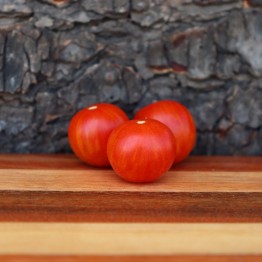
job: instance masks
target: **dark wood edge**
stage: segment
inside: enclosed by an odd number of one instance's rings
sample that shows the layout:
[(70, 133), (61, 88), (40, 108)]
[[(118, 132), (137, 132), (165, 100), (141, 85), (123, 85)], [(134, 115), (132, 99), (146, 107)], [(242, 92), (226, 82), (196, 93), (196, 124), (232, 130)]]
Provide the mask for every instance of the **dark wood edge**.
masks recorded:
[[(66, 170), (70, 169), (74, 170), (89, 169), (95, 169), (95, 167), (92, 167), (84, 163), (79, 160), (72, 154), (0, 154), (0, 169), (55, 169)], [(192, 171), (196, 170), (201, 171), (250, 171), (255, 172), (262, 171), (262, 164), (261, 157), (257, 156), (191, 156), (181, 163), (174, 165), (172, 169), (180, 171)]]
[(231, 193), (224, 192), (176, 193), (154, 193), (132, 192), (118, 192), (114, 193), (100, 192), (36, 192), (2, 191), (0, 194), (0, 221), (26, 221), (30, 222), (34, 221), (43, 222), (262, 222), (262, 193), (245, 193), (241, 192)]

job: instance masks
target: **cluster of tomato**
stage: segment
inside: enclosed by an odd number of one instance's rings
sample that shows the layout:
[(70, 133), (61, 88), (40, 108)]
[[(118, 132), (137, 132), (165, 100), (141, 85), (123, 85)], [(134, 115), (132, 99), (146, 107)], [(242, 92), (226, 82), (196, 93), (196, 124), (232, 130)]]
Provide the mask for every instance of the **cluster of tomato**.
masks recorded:
[(99, 103), (80, 110), (71, 120), (68, 131), (68, 135), (70, 146), (77, 157), (88, 164), (101, 167), (111, 166), (118, 175), (124, 179), (131, 182), (151, 182), (158, 179), (170, 169), (173, 164), (183, 161), (190, 153), (195, 146), (196, 138), (196, 127), (192, 116), (187, 108), (178, 102), (169, 100), (162, 100), (146, 106), (137, 112), (133, 120), (129, 120), (125, 112), (118, 107), (114, 105), (106, 103)]

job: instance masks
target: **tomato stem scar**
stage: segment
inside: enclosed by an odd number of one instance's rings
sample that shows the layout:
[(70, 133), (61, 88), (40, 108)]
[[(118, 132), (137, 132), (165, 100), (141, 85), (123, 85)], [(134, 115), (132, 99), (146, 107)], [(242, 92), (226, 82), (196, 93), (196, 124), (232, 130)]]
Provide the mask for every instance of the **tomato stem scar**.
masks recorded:
[(147, 122), (144, 120), (139, 120), (141, 121), (137, 121), (137, 124), (145, 124)]
[(86, 109), (90, 110), (94, 110), (98, 108), (97, 107), (96, 104), (95, 106), (91, 106)]

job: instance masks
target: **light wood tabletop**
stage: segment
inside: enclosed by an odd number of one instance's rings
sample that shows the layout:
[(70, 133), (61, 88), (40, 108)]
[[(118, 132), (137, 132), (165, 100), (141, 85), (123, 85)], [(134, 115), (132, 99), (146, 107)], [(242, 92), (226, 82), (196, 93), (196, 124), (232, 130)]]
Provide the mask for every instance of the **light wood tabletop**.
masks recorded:
[(262, 157), (250, 157), (192, 156), (182, 163), (173, 166), (169, 172), (156, 182), (148, 184), (137, 184), (127, 183), (117, 176), (111, 168), (95, 168), (82, 163), (72, 155), (0, 154), (0, 261), (134, 261), (217, 261), (262, 261)]

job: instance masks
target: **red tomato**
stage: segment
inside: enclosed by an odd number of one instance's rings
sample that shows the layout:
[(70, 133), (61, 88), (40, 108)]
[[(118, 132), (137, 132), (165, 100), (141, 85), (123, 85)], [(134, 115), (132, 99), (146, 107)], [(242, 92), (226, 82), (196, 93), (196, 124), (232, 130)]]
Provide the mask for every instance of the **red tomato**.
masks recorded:
[(151, 120), (140, 120), (142, 121), (133, 120), (126, 122), (114, 130), (109, 137), (107, 148), (108, 157), (112, 167), (119, 176), (130, 182), (151, 182), (159, 178), (170, 169), (173, 163), (176, 152), (176, 148), (174, 136), (167, 126), (158, 121), (150, 119)]
[(192, 116), (188, 109), (181, 104), (175, 101), (167, 100), (163, 100), (151, 104), (145, 107), (138, 111), (134, 118), (137, 119), (146, 119), (148, 118), (155, 119), (163, 123), (169, 127), (175, 136), (177, 149), (176, 157), (174, 162), (176, 163), (180, 162), (186, 158), (190, 153), (194, 147), (196, 142), (196, 127)]
[(100, 103), (88, 107), (81, 110), (73, 117), (70, 123), (68, 131), (68, 136), (70, 145), (76, 156), (83, 161), (91, 165), (100, 166), (109, 166), (110, 164), (108, 160), (106, 149), (109, 136), (113, 129), (117, 127), (121, 124), (128, 120), (127, 115), (121, 109), (114, 105), (105, 103)]

